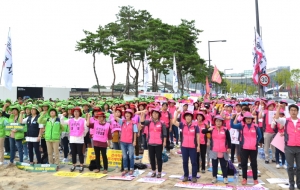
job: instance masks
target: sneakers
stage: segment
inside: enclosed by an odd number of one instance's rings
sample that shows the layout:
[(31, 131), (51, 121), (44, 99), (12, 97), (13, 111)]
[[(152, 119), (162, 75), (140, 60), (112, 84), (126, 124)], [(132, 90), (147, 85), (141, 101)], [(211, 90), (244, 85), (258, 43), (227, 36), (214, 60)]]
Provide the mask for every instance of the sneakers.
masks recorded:
[(23, 160), (28, 160), (28, 158), (29, 157), (25, 156), (24, 155)]
[(70, 169), (71, 172), (75, 171), (76, 167), (77, 166), (72, 166)]
[(79, 171), (81, 174), (84, 170), (84, 167), (82, 165), (79, 169)]
[(246, 185), (247, 183), (247, 179), (244, 178), (242, 181), (242, 185)]
[(280, 169), (280, 165), (278, 163), (276, 166), (277, 169)]
[(272, 163), (276, 163), (276, 160), (272, 160)]
[(224, 178), (224, 180), (223, 178), (224, 184), (228, 184), (228, 178)]
[(201, 170), (201, 173), (205, 173), (205, 170)]
[(255, 185), (259, 184), (258, 180), (254, 180), (254, 185)]
[(196, 183), (197, 182), (197, 178), (195, 177), (192, 178), (192, 183)]
[(64, 163), (68, 163), (68, 159), (66, 158), (65, 158), (61, 161)]
[(188, 181), (188, 177), (184, 177), (182, 181), (183, 182), (187, 182)]
[(283, 168), (286, 169), (287, 169), (287, 165), (283, 165)]
[(212, 181), (213, 185), (215, 183), (217, 183), (217, 178), (215, 176)]
[(3, 165), (3, 162), (0, 162), (0, 166)]

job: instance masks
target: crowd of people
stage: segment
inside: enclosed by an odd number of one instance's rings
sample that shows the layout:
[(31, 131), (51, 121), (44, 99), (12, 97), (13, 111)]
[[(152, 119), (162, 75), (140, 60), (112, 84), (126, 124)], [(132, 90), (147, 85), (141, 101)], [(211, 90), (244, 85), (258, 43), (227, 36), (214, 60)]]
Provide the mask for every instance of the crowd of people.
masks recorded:
[[(107, 173), (108, 167), (108, 161), (106, 153), (107, 147), (112, 147), (117, 150), (122, 150), (122, 177), (127, 174), (132, 175), (134, 170), (134, 155), (142, 154), (144, 150), (148, 150), (152, 173), (151, 177), (161, 178), (163, 165), (162, 154), (165, 148), (167, 152), (176, 147), (180, 147), (182, 158), (182, 164), (184, 176), (183, 182), (188, 181), (189, 173), (189, 159), (192, 167), (192, 182), (197, 182), (197, 172), (205, 173), (206, 169), (212, 162), (212, 183), (217, 183), (218, 166), (220, 162), (224, 183), (228, 184), (228, 164), (237, 161), (239, 167), (242, 171), (242, 185), (247, 185), (247, 177), (248, 161), (250, 161), (253, 174), (254, 184), (258, 184), (257, 164), (258, 148), (264, 148), (265, 164), (270, 164), (274, 163), (274, 167), (287, 169), (290, 185), (290, 189), (294, 189), (295, 182), (294, 178), (295, 172), (297, 177), (296, 184), (300, 190), (300, 120), (298, 116), (299, 109), (298, 105), (288, 105), (286, 101), (274, 102), (263, 98), (255, 100), (248, 99), (241, 101), (232, 99), (206, 100), (189, 103), (180, 99), (175, 100), (157, 101), (153, 99), (137, 99), (127, 102), (117, 99), (93, 98), (84, 99), (78, 98), (71, 98), (67, 100), (59, 101), (26, 100), (21, 104), (19, 100), (14, 103), (9, 99), (0, 102), (0, 144), (0, 165), (3, 165), (5, 154), (10, 156), (8, 168), (14, 165), (15, 154), (17, 148), (20, 162), (28, 160), (30, 164), (39, 163), (47, 163), (60, 165), (59, 154), (59, 147), (62, 147), (64, 154), (63, 162), (69, 162), (68, 158), (70, 153), (72, 158), (70, 171), (73, 172), (76, 168), (78, 154), (80, 166), (79, 173), (84, 171), (84, 157), (87, 148), (94, 148), (96, 159), (96, 174), (103, 167), (103, 173)], [(285, 145), (284, 152), (271, 145), (271, 141), (277, 133), (284, 137)], [(4, 127), (12, 123), (18, 123), (24, 127), (20, 130), (6, 130)], [(239, 132), (238, 143), (232, 143), (231, 128)], [(103, 159), (103, 166), (99, 163), (101, 154)], [(288, 109), (289, 117), (284, 116)], [(269, 115), (270, 110), (276, 115)], [(294, 161), (296, 165), (296, 171), (294, 171)], [(270, 147), (273, 151), (270, 156)]]

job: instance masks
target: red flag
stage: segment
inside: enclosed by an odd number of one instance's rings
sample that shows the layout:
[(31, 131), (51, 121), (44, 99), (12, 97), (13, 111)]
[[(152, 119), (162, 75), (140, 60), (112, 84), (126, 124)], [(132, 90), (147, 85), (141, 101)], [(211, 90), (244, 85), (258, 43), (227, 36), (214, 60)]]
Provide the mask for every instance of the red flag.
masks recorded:
[(212, 81), (217, 83), (221, 84), (222, 80), (222, 79), (218, 70), (216, 66), (215, 65), (214, 70), (212, 77)]
[(208, 77), (206, 77), (206, 96), (210, 97), (208, 96), (210, 92), (210, 88), (208, 80)]

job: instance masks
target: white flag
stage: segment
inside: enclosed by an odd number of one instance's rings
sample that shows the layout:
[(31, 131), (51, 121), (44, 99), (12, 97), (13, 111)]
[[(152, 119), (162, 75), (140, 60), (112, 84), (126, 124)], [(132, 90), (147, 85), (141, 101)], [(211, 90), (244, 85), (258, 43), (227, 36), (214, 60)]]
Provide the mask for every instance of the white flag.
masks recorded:
[(147, 91), (148, 86), (149, 74), (149, 67), (146, 54), (146, 50), (145, 52), (144, 61), (144, 95)]
[(5, 87), (10, 90), (11, 90), (13, 81), (13, 70), (12, 53), (12, 49), (10, 33), (9, 31), (7, 43), (6, 45), (5, 54), (3, 62), (3, 66), (2, 70), (3, 74), (3, 78), (5, 82)]
[(174, 55), (173, 60), (173, 89), (176, 94), (178, 90), (178, 83), (177, 70), (175, 57), (175, 53)]
[(255, 37), (253, 46), (253, 53), (252, 51), (253, 57), (253, 77), (252, 77), (254, 84), (258, 84), (259, 72), (262, 73), (266, 73), (267, 60), (265, 54), (263, 43), (261, 38), (257, 32), (256, 30), (255, 33)]

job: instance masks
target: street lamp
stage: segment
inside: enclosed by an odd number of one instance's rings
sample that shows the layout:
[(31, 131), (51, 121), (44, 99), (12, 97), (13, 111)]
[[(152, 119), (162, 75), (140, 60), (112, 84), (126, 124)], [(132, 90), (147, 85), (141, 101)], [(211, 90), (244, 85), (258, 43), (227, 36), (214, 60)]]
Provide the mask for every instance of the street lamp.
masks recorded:
[(209, 63), (208, 77), (209, 75), (208, 79), (209, 77), (209, 81), (210, 81), (210, 77), (211, 79), (210, 74), (211, 74), (210, 69), (210, 60), (211, 62), (210, 55), (210, 42), (226, 42), (226, 40), (216, 40), (212, 41), (208, 41), (208, 47), (209, 61), (208, 59)]

